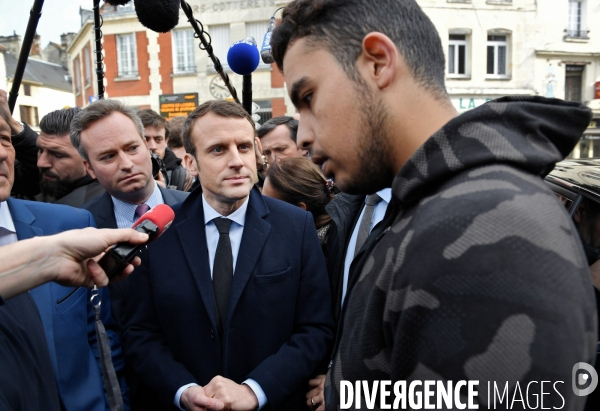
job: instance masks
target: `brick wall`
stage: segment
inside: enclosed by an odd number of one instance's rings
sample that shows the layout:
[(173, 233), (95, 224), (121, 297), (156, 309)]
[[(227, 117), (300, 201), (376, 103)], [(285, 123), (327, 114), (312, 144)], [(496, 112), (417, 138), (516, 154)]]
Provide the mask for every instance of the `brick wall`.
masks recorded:
[(272, 101), (272, 117), (276, 117), (285, 115), (286, 113), (286, 107), (285, 103), (284, 98), (273, 98)]
[(158, 43), (160, 51), (159, 53), (160, 65), (159, 72), (161, 76), (161, 88), (162, 94), (173, 94), (173, 78), (170, 76), (173, 71), (172, 39), (171, 32), (159, 33), (158, 39)]
[(142, 32), (136, 32), (136, 43), (139, 80), (114, 81), (118, 75), (118, 62), (116, 46), (116, 35), (104, 35), (104, 43), (107, 86), (106, 91), (109, 97), (124, 97), (150, 94), (150, 80), (149, 82), (150, 71), (148, 63), (149, 59), (148, 48), (148, 41), (145, 30)]

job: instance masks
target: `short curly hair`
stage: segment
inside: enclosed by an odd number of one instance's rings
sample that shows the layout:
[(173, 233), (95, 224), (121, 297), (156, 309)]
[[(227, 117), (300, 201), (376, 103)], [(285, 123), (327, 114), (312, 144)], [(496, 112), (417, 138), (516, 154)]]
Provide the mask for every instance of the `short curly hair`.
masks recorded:
[(304, 38), (313, 45), (323, 47), (331, 53), (349, 77), (356, 82), (361, 83), (361, 78), (355, 66), (356, 62), (362, 51), (362, 43), (365, 36), (372, 32), (381, 32), (392, 40), (408, 65), (415, 80), (425, 88), (437, 95), (447, 96), (444, 83), (445, 69), (445, 60), (440, 38), (434, 25), (414, 0), (326, 0), (294, 0), (284, 9), (281, 22), (273, 32), (271, 42), (274, 58), (280, 70), (285, 71), (283, 60), (288, 47), (297, 39)]

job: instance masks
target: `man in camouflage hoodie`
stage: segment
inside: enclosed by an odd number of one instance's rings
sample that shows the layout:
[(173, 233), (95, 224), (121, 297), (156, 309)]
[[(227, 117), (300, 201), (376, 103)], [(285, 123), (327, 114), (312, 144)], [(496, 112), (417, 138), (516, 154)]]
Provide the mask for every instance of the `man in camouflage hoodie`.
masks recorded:
[[(296, 0), (288, 5), (272, 39), (274, 57), (284, 73), (290, 96), (301, 115), (297, 145), (311, 149), (312, 157), (345, 193), (368, 194), (390, 185), (394, 194), (376, 241), (352, 270), (359, 274), (346, 302), (325, 386), (309, 392), (307, 403), (317, 410), (340, 408), (340, 381), (366, 381), (371, 388), (374, 381), (478, 381), (478, 409), (529, 409), (539, 407), (581, 411), (586, 401), (571, 390), (572, 369), (578, 362), (594, 363), (596, 323), (593, 291), (587, 266), (575, 228), (562, 206), (541, 179), (574, 147), (590, 119), (590, 111), (579, 104), (530, 96), (501, 98), (458, 116), (444, 88), (444, 58), (440, 39), (431, 22), (413, 0)], [(493, 389), (506, 390), (509, 396), (500, 401)], [(368, 409), (363, 394), (361, 403), (352, 402), (353, 408)], [(467, 389), (462, 389), (461, 398), (466, 399)]]

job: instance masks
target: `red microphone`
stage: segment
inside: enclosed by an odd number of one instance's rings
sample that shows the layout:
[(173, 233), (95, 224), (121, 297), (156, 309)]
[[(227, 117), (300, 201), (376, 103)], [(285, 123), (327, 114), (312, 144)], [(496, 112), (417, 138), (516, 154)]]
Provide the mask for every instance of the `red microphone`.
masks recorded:
[(98, 262), (110, 279), (122, 272), (127, 265), (131, 262), (140, 249), (141, 249), (151, 242), (155, 240), (165, 231), (169, 228), (175, 217), (173, 210), (168, 205), (160, 204), (155, 207), (151, 210), (143, 215), (133, 224), (132, 228), (136, 231), (150, 235), (147, 243), (134, 245), (126, 242), (117, 244), (110, 249)]

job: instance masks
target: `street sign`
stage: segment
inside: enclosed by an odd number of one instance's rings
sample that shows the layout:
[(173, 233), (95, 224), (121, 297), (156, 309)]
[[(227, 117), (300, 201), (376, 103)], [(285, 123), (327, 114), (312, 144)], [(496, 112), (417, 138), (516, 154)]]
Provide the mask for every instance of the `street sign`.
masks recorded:
[(159, 109), (161, 116), (168, 119), (179, 116), (186, 116), (192, 112), (198, 105), (198, 93), (182, 93), (178, 94), (159, 95)]

